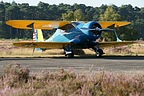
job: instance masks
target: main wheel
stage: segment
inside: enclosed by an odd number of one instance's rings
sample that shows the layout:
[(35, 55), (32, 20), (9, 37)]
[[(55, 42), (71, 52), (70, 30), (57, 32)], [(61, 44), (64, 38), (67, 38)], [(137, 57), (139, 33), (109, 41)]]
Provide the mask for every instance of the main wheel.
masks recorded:
[(102, 49), (98, 49), (96, 52), (96, 56), (100, 58), (100, 56), (101, 58), (104, 53)]
[(74, 58), (74, 53), (73, 50), (71, 54), (67, 54), (68, 57), (70, 58)]

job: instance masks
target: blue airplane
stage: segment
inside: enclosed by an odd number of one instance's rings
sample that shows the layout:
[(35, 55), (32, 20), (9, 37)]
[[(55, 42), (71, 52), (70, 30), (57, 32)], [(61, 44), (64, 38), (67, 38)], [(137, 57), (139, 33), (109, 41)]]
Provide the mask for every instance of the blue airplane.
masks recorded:
[[(74, 57), (74, 50), (77, 49), (85, 49), (89, 48), (93, 49), (96, 53), (97, 58), (98, 57), (101, 57), (104, 53), (102, 49), (103, 47), (114, 46), (121, 46), (131, 44), (136, 42), (128, 41), (122, 41), (119, 39), (117, 34), (115, 30), (114, 29), (110, 29), (107, 27), (114, 25), (115, 27), (119, 27), (127, 25), (131, 23), (131, 22), (102, 22), (92, 21), (86, 22), (86, 23), (81, 21), (77, 22), (75, 21), (71, 22), (67, 21), (56, 21), (38, 20), (10, 20), (6, 22), (6, 24), (15, 28), (24, 29), (32, 29), (34, 30), (33, 41), (29, 42), (17, 42), (13, 43), (14, 46), (23, 47), (35, 48), (40, 51), (44, 49), (64, 49), (65, 56), (72, 57)], [(117, 40), (116, 41), (106, 42), (98, 42), (97, 40), (102, 36), (102, 32), (114, 32), (115, 35)], [(42, 34), (42, 30), (53, 30), (51, 29), (56, 29), (56, 32), (48, 39), (44, 41), (43, 35)]]

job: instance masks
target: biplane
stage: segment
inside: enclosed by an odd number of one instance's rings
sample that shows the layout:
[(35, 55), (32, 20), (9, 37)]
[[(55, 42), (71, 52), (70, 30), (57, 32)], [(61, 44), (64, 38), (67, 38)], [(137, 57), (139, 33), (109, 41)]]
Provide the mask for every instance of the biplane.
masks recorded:
[[(108, 21), (104, 22), (91, 21), (87, 22), (83, 22), (79, 21), (80, 22), (72, 21), (56, 21), (38, 20), (10, 20), (6, 22), (6, 24), (14, 28), (23, 29), (32, 29), (34, 32), (34, 40), (30, 42), (17, 42), (13, 43), (14, 46), (23, 47), (33, 48), (46, 49), (63, 49), (65, 54), (65, 56), (72, 57), (74, 57), (74, 50), (79, 49), (85, 49), (89, 48), (94, 50), (92, 51), (95, 51), (97, 57), (101, 57), (104, 53), (102, 49), (103, 47), (114, 46), (121, 46), (131, 44), (135, 42), (129, 41), (122, 41), (118, 38), (117, 31), (116, 33), (115, 29), (110, 29), (107, 27), (114, 25), (115, 27), (119, 27), (127, 25), (131, 23), (132, 22), (112, 22)], [(117, 40), (116, 41), (106, 42), (98, 42), (98, 40), (102, 35), (103, 32), (114, 32), (115, 35)], [(54, 34), (48, 39), (46, 40), (43, 39), (42, 30), (52, 30), (54, 29), (56, 30)]]

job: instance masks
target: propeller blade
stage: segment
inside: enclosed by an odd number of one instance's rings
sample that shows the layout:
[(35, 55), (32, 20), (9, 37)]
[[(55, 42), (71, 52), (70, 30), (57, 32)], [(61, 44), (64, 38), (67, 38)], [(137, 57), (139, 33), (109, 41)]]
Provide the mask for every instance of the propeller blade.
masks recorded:
[(100, 29), (100, 31), (104, 31), (111, 32), (115, 30), (111, 29)]
[(97, 27), (95, 28), (91, 28), (93, 29), (87, 28), (80, 28), (83, 30), (96, 31), (106, 31), (110, 32), (115, 30), (111, 29), (102, 29)]
[(94, 28), (95, 29), (85, 28), (80, 28), (83, 30), (87, 30), (91, 31), (92, 29), (92, 31), (96, 29)]

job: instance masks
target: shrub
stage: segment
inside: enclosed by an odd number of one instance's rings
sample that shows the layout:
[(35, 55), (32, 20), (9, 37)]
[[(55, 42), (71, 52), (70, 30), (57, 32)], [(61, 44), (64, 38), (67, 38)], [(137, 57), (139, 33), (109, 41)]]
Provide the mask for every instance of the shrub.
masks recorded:
[(22, 85), (23, 83), (27, 83), (28, 81), (29, 76), (29, 72), (30, 72), (28, 68), (24, 67), (21, 67), (20, 64), (16, 63), (18, 64), (12, 64), (5, 66), (3, 79), (6, 85), (10, 87), (18, 87)]
[(0, 96), (144, 96), (144, 75), (142, 74), (129, 75), (125, 74), (121, 74), (109, 73), (101, 72), (93, 74), (87, 74), (89, 75), (76, 73), (74, 70), (66, 71), (63, 69), (61, 69), (55, 72), (49, 72), (40, 77), (37, 75), (33, 75), (35, 76), (28, 74), (30, 73), (29, 69), (25, 67), (21, 67), (21, 65), (16, 63), (17, 64), (12, 64), (5, 66), (4, 75), (0, 77)]

